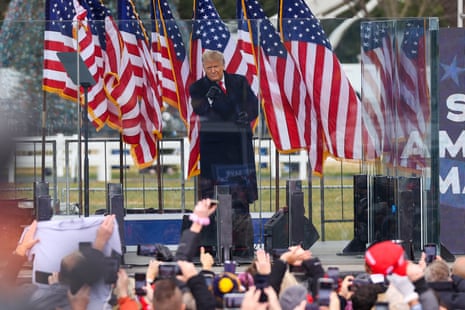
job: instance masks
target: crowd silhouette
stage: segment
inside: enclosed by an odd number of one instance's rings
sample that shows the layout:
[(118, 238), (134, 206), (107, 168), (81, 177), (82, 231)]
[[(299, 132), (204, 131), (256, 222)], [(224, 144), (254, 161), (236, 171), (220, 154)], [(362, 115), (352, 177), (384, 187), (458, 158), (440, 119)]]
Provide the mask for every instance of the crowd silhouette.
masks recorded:
[[(452, 268), (437, 255), (430, 261), (423, 252), (418, 262), (410, 261), (402, 246), (390, 240), (378, 242), (369, 246), (365, 253), (365, 271), (354, 274), (339, 272), (337, 266), (325, 270), (320, 259), (299, 245), (268, 253), (262, 249), (255, 250), (253, 261), (245, 269), (237, 270), (234, 262), (224, 262), (224, 271), (214, 271), (215, 259), (200, 246), (200, 267), (194, 264), (193, 259), (199, 250), (200, 231), (210, 224), (208, 219), (218, 208), (207, 198), (198, 201), (194, 209), (190, 228), (184, 230), (175, 253), (155, 256), (151, 259), (145, 272), (131, 275), (117, 263), (119, 238), (115, 215), (107, 215), (80, 223), (45, 223), (34, 221), (26, 228), (2, 272), (1, 309), (156, 309), (206, 309), (342, 309), (465, 309), (465, 258), (459, 258), (452, 264)], [(60, 241), (51, 241), (46, 232), (49, 227), (58, 227), (71, 251), (64, 254), (57, 254)], [(26, 260), (31, 260), (34, 272), (31, 283), (18, 283), (18, 274)], [(58, 264), (51, 262), (39, 264), (36, 260), (42, 248), (55, 253)], [(67, 225), (72, 227), (74, 234), (68, 235)]]

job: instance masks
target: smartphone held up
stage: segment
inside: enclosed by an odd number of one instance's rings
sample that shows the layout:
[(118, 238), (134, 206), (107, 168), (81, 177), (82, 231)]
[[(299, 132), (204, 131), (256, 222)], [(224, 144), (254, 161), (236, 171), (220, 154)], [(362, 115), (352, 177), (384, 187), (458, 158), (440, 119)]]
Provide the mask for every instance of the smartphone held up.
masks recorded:
[(330, 278), (319, 278), (318, 281), (318, 295), (317, 300), (319, 305), (322, 306), (329, 306), (331, 292), (334, 290), (334, 284), (335, 286), (334, 280)]
[(436, 244), (432, 243), (429, 243), (424, 245), (425, 259), (426, 264), (428, 265), (433, 262), (436, 258), (437, 254), (437, 248)]
[(146, 287), (146, 275), (143, 273), (136, 273), (134, 274), (135, 286), (135, 292), (137, 296), (145, 296), (146, 294), (145, 285)]

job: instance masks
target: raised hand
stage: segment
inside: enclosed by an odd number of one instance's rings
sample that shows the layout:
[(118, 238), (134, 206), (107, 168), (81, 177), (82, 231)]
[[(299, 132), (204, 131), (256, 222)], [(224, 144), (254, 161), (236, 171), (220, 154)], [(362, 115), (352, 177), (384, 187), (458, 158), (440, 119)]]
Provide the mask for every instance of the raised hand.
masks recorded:
[(113, 232), (114, 227), (115, 215), (113, 214), (111, 215), (107, 215), (97, 230), (97, 233), (96, 238), (93, 244), (93, 247), (98, 250), (103, 251), (104, 248), (106, 243), (107, 243), (111, 236)]
[(37, 229), (37, 225), (38, 223), (35, 219), (28, 228), (22, 239), (15, 249), (14, 253), (19, 256), (26, 256), (27, 252), (28, 251), (37, 243), (39, 242), (39, 239), (35, 239), (35, 234)]
[(214, 86), (211, 86), (206, 94), (206, 97), (212, 100), (216, 98), (222, 91), (221, 90), (218, 86), (212, 85)]
[(212, 270), (212, 267), (214, 263), (214, 260), (211, 254), (207, 252), (205, 252), (205, 248), (202, 246), (200, 249), (200, 260), (202, 267), (203, 270)]
[(271, 273), (271, 264), (270, 255), (263, 250), (264, 249), (260, 249), (256, 251), (256, 260), (255, 264), (257, 269), (257, 272), (262, 275), (267, 275)]

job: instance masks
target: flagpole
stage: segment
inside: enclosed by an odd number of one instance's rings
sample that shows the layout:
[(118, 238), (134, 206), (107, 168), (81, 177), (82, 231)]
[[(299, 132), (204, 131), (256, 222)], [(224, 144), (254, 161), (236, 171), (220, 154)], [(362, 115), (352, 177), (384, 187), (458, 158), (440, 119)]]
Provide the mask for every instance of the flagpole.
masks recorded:
[(121, 132), (120, 131), (119, 140), (119, 151), (120, 149), (119, 160), (120, 165), (119, 174), (120, 174), (119, 177), (120, 183), (122, 187), (122, 191), (123, 191), (124, 177), (124, 165), (123, 167), (124, 161), (124, 156), (123, 151), (124, 153), (123, 146), (124, 148), (123, 141), (123, 136)]
[(42, 116), (42, 141), (41, 162), (41, 182), (45, 182), (45, 158), (46, 130), (46, 92), (43, 92)]
[(463, 27), (464, 12), (463, 7), (463, 0), (457, 0), (457, 27)]
[(91, 86), (86, 83), (82, 83), (84, 90), (84, 108), (82, 112), (82, 119), (84, 131), (84, 216), (87, 217), (89, 216), (89, 167), (88, 146), (88, 140), (89, 136), (88, 121), (87, 113), (88, 109), (88, 88)]
[[(79, 201), (79, 215), (82, 216), (83, 214), (83, 193), (82, 166), (82, 122), (83, 122), (82, 118), (81, 113), (82, 115), (82, 109), (80, 99), (80, 89), (79, 84), (77, 88), (78, 90), (77, 96), (78, 100), (78, 115), (81, 116), (81, 117), (78, 117), (78, 171), (79, 171), (78, 175)], [(79, 71), (79, 67), (78, 66), (78, 71)]]
[(164, 213), (163, 201), (162, 196), (162, 184), (161, 171), (162, 167), (160, 163), (160, 143), (158, 139), (157, 140), (157, 161), (156, 159), (157, 165), (157, 170), (156, 168), (157, 173), (158, 193), (158, 205), (159, 213)]

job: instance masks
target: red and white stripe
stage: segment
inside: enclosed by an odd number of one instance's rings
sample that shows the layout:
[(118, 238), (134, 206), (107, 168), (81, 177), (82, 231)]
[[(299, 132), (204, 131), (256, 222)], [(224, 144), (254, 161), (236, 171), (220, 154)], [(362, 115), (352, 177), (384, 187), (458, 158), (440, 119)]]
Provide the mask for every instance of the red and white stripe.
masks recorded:
[(290, 52), (295, 60), (303, 75), (308, 92), (315, 108), (317, 117), (321, 124), (328, 151), (336, 157), (350, 159), (362, 159), (361, 112), (361, 103), (356, 94), (343, 70), (335, 54), (329, 49), (322, 45), (303, 42), (291, 42), (290, 47)]
[(366, 145), (365, 156), (366, 159), (373, 159), (377, 158), (383, 154), (387, 157), (387, 161), (391, 161), (393, 149), (391, 144), (395, 136), (396, 127), (394, 121), (395, 113), (394, 100), (395, 96), (394, 91), (396, 89), (393, 84), (395, 80), (393, 73), (394, 55), (392, 51), (392, 44), (389, 34), (382, 38), (383, 42), (381, 46), (367, 51), (362, 52), (362, 76), (364, 83), (362, 102), (363, 126), (365, 130), (365, 135), (364, 139)]

